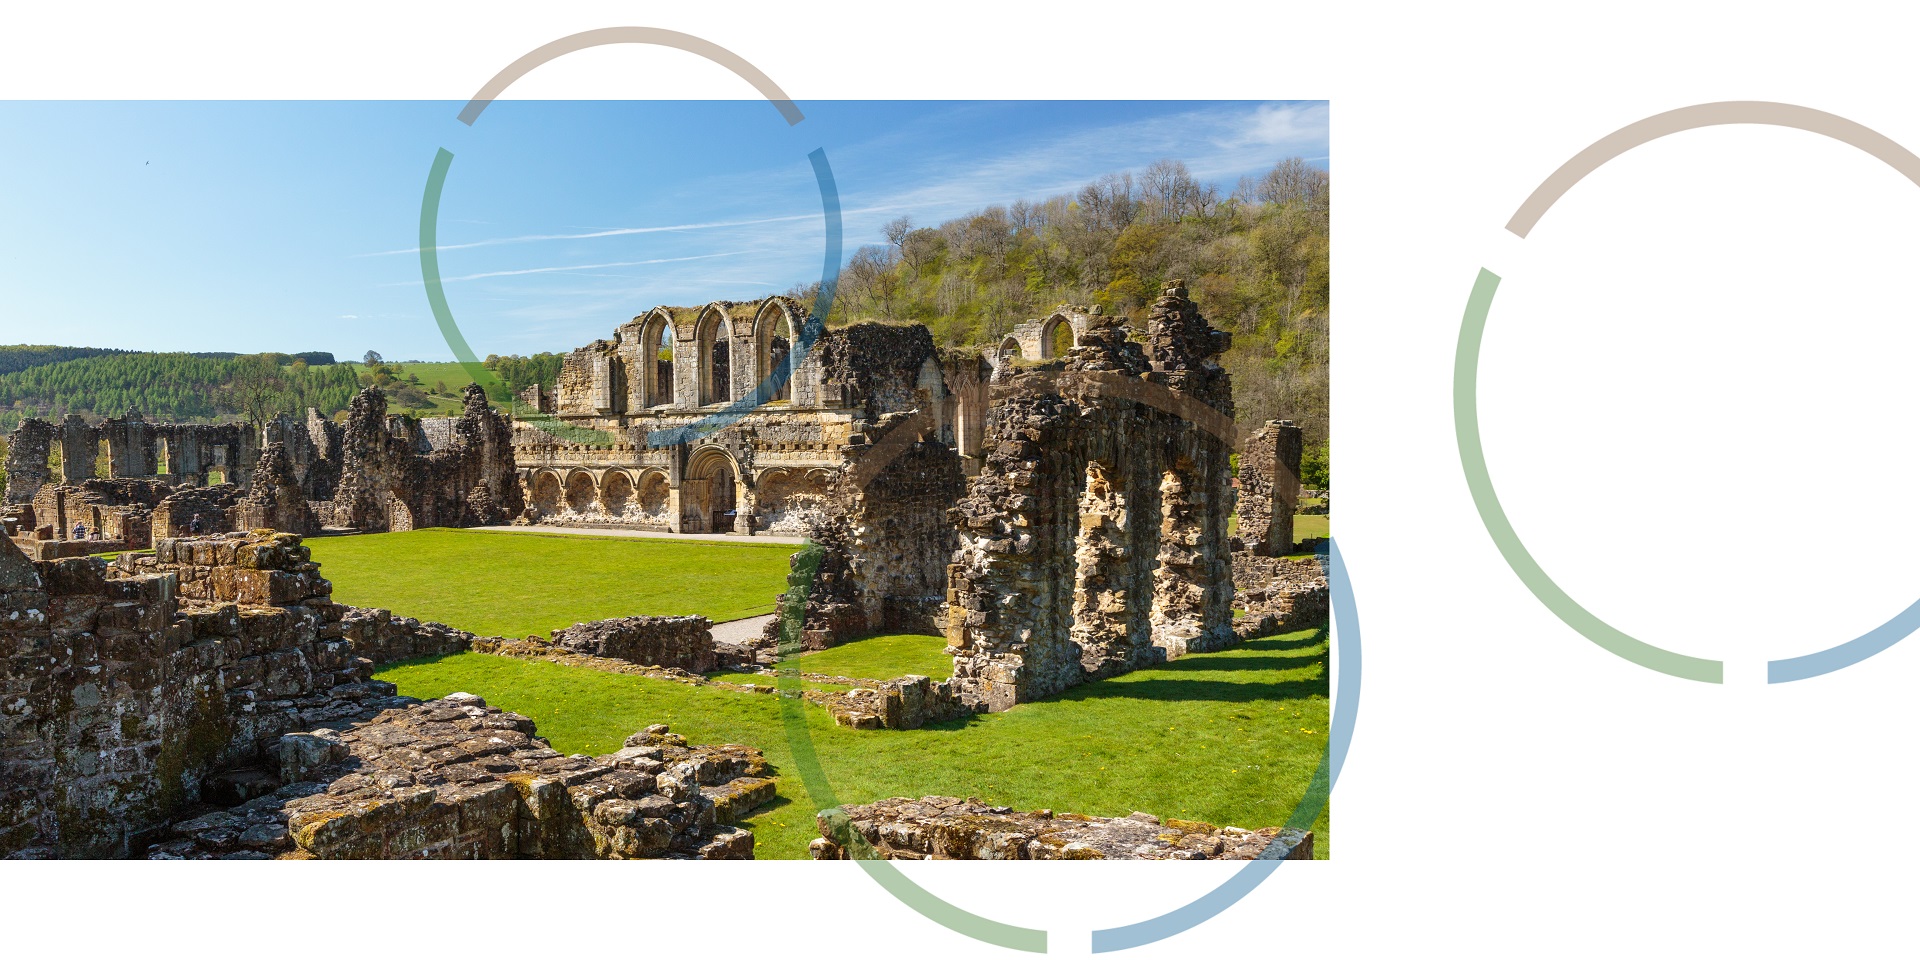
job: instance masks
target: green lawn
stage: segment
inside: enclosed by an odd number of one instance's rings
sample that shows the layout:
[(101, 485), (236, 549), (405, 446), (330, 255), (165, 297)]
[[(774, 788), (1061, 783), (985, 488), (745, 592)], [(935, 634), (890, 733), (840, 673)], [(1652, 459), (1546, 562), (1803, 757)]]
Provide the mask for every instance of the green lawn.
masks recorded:
[(774, 597), (784, 590), (792, 545), (637, 539), (537, 533), (428, 529), (399, 533), (311, 538), (307, 542), (340, 603), (387, 608), (401, 615), (441, 622), (483, 635), (523, 637), (582, 622), (631, 615), (702, 615), (719, 622), (774, 612)]
[[(1023, 809), (1044, 808), (1110, 816), (1139, 811), (1252, 828), (1283, 824), (1301, 797), (1325, 747), (1329, 714), (1325, 633), (1309, 631), (1249, 642), (1226, 651), (1186, 656), (1167, 665), (1081, 686), (1051, 700), (911, 731), (857, 731), (834, 726), (824, 710), (807, 705), (802, 714), (837, 803), (859, 803), (890, 796), (969, 795)], [(470, 653), (385, 668), (379, 674), (407, 695), (428, 698), (465, 690), (532, 719), (558, 750), (600, 755), (618, 749), (627, 735), (662, 721), (695, 743), (739, 742), (764, 750), (779, 776), (777, 801), (750, 821), (759, 858), (804, 858), (817, 807), (800, 782), (776, 695), (741, 693), (555, 664)], [(885, 643), (862, 651), (860, 642), (823, 653), (876, 657), (889, 646), (913, 647), (902, 638), (877, 638)], [(1315, 825), (1317, 857), (1329, 854), (1328, 821), (1323, 812)]]
[(952, 673), (952, 658), (944, 653), (946, 642), (944, 637), (921, 635), (883, 635), (870, 637), (820, 651), (801, 654), (786, 662), (802, 672), (873, 680), (887, 680), (910, 674), (925, 675), (936, 681), (948, 679)]
[(1303, 540), (1313, 538), (1322, 538), (1330, 536), (1330, 517), (1326, 515), (1296, 515), (1294, 519), (1294, 536), (1296, 540)]

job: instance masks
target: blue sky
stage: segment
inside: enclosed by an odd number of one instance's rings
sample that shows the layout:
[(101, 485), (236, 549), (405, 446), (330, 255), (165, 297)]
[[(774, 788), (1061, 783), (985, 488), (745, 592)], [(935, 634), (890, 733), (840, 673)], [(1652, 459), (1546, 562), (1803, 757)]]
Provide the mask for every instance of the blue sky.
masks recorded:
[(456, 102), (0, 102), (0, 341), (159, 350), (331, 351), (346, 360), (374, 348), (390, 359), (451, 360), (424, 298), (417, 252), (420, 198), (437, 149), (454, 153), (439, 215), (440, 265), (452, 311), (477, 353), (524, 353), (580, 347), (651, 306), (762, 297), (820, 277), (823, 232), (818, 189), (806, 153), (824, 148), (844, 205), (845, 253), (880, 240), (880, 225), (902, 214), (925, 226), (987, 206), (1067, 192), (1096, 177), (1172, 156), (1224, 190), (1290, 155), (1328, 164), (1328, 109), (1325, 102), (800, 102), (808, 118), (791, 129), (766, 101), (496, 101), (470, 129), (456, 120)]

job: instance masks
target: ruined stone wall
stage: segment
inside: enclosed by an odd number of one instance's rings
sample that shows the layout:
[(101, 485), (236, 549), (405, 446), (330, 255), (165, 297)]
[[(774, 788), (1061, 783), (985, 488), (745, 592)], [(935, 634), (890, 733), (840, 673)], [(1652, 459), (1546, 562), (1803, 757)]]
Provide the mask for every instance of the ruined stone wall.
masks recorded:
[[(507, 418), (490, 410), (482, 388), (471, 383), (465, 392), (466, 411), (453, 425), (450, 446), (424, 453), (426, 441), (411, 418), (388, 418), (384, 395), (371, 386), (355, 397), (343, 436), (341, 476), (331, 506), (323, 510), (335, 524), (366, 531), (402, 530), (433, 526), (457, 527), (504, 524), (524, 511), (524, 500), (514, 463), (511, 425)], [(390, 419), (402, 421), (397, 430)]]
[[(100, 559), (80, 558), (33, 564), (5, 542), (0, 550), (0, 774), (0, 855), (120, 856), (138, 848), (138, 837), (199, 797), (208, 774), (247, 759), (283, 732), (324, 721), (334, 702), (329, 689), (364, 681), (366, 666), (353, 658), (348, 642), (322, 636), (327, 601), (296, 538), (186, 548), (210, 561), (196, 581), (183, 582), (175, 573), (114, 571)], [(234, 604), (239, 596), (280, 600), (278, 605)], [(224, 595), (229, 602), (188, 602), (194, 596)], [(160, 549), (170, 555), (177, 541), (160, 541)]]
[(282, 443), (274, 442), (266, 445), (253, 475), (248, 495), (237, 504), (233, 514), (233, 522), (241, 529), (267, 529), (297, 534), (304, 536), (320, 532), (320, 524), (294, 474), (293, 466)]
[[(947, 566), (959, 539), (945, 512), (967, 489), (956, 452), (926, 435), (931, 419), (922, 414), (894, 414), (864, 428), (842, 451), (842, 462), (817, 511), (805, 518), (812, 550), (794, 554), (787, 591), (776, 599), (784, 607), (792, 598), (805, 597), (799, 637), (791, 639), (808, 649), (821, 649), (880, 631), (939, 633), (945, 610)], [(782, 620), (769, 621), (762, 646), (779, 645)]]
[(1323, 558), (1316, 556), (1299, 558), (1260, 556), (1248, 551), (1234, 552), (1232, 561), (1236, 607), (1247, 612), (1235, 620), (1235, 633), (1244, 639), (1328, 625), (1330, 613), (1330, 587)]
[(391, 687), (366, 681), (373, 661), (464, 648), (469, 636), (447, 628), (332, 604), (329, 586), (298, 536), (230, 534), (198, 539), (160, 539), (152, 555), (123, 554), (112, 564), (94, 557), (33, 563), (7, 541), (0, 543), (0, 856), (118, 856), (141, 853), (156, 830), (178, 811), (198, 802), (215, 802), (234, 786), (216, 773), (257, 764), (286, 733), (361, 715), (367, 701), (391, 694)]
[(1236, 510), (1238, 517), (1238, 538), (1250, 552), (1262, 556), (1277, 556), (1292, 552), (1294, 541), (1294, 515), (1299, 497), (1303, 433), (1292, 421), (1268, 421), (1262, 429), (1247, 440), (1240, 453)]
[(772, 771), (760, 752), (743, 746), (693, 746), (661, 724), (633, 735), (619, 752), (594, 758), (562, 755), (537, 735), (531, 719), (491, 707), (478, 697), (458, 694), (425, 703), (407, 700), (343, 728), (333, 725), (281, 738), (278, 773), (286, 785), (234, 808), (181, 821), (150, 854), (153, 858), (426, 859), (752, 859), (753, 836), (733, 824), (774, 798)]
[(715, 643), (711, 633), (712, 622), (702, 616), (634, 616), (578, 624), (552, 631), (551, 645), (569, 652), (613, 659), (644, 665), (681, 669), (693, 673), (707, 673), (717, 668)]
[(816, 816), (822, 836), (811, 843), (810, 854), (816, 860), (851, 859), (855, 848), (882, 859), (941, 860), (1310, 860), (1313, 856), (1313, 833), (1279, 826), (1253, 830), (1178, 819), (1165, 819), (1138, 811), (1126, 817), (1106, 818), (1044, 810), (1026, 813), (969, 798), (927, 797), (918, 799), (893, 798), (866, 805), (848, 805)]
[(938, 356), (930, 331), (922, 324), (898, 325), (863, 321), (823, 333), (814, 346), (822, 369), (822, 389), (832, 406), (858, 409), (868, 420), (878, 420), (883, 414), (925, 408), (922, 371), (931, 360), (937, 370)]
[(1231, 643), (1231, 580), (1226, 535), (1232, 402), (1228, 377), (1214, 360), (1229, 340), (1206, 323), (1177, 281), (1155, 302), (1143, 345), (1129, 339), (1118, 318), (1094, 318), (1065, 362), (1019, 369), (1001, 383), (987, 426), (986, 462), (951, 515), (961, 539), (948, 573), (946, 637), (956, 656), (955, 678), (991, 710), (1046, 697), (1089, 679), (1111, 676), (1193, 651), (1218, 649)]
[(9, 505), (31, 503), (39, 489), (52, 480), (50, 467), (51, 449), (56, 435), (54, 425), (40, 418), (27, 418), (22, 420), (10, 437), (5, 466), (7, 477), (4, 500)]

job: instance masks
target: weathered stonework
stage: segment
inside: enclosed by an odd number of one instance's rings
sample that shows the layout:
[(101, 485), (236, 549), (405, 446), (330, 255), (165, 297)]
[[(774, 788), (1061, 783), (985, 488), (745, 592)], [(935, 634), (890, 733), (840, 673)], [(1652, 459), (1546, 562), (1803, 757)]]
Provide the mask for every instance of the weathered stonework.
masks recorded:
[[(77, 522), (137, 548), (148, 546), (150, 524), (162, 537), (265, 528), (307, 534), (332, 525), (367, 531), (507, 523), (525, 511), (514, 463), (511, 421), (490, 409), (480, 387), (469, 384), (463, 416), (421, 420), (385, 414), (385, 397), (374, 387), (361, 391), (345, 428), (310, 411), (305, 421), (283, 416), (261, 426), (153, 423), (134, 412), (93, 426), (72, 415), (57, 425), (33, 418), (22, 421), (9, 446), (7, 504), (34, 503), (47, 539), (66, 539)], [(62, 474), (56, 481), (48, 464), (56, 441), (62, 451)], [(106, 447), (110, 478), (94, 477), (100, 447)], [(228, 482), (208, 487), (209, 470), (218, 468)], [(163, 455), (167, 472), (157, 472)]]
[(436, 450), (418, 420), (387, 416), (384, 395), (370, 386), (355, 398), (343, 436), (341, 476), (332, 502), (319, 508), (324, 523), (367, 531), (400, 531), (432, 526), (460, 527), (503, 524), (525, 509), (514, 468), (511, 421), (489, 408), (483, 390), (476, 384), (467, 385), (465, 413), (445, 431), (451, 439)]
[(1292, 553), (1294, 545), (1294, 518), (1300, 495), (1300, 474), (1303, 445), (1303, 431), (1290, 421), (1269, 421), (1262, 429), (1247, 440), (1240, 453), (1237, 496), (1238, 538), (1246, 549), (1259, 556), (1277, 556)]
[(520, 423), (513, 440), (525, 490), (526, 522), (557, 525), (615, 526), (689, 533), (806, 533), (809, 515), (830, 499), (835, 475), (869, 426), (891, 414), (919, 413), (927, 438), (972, 458), (985, 412), (987, 365), (976, 355), (940, 352), (924, 326), (860, 322), (838, 330), (816, 329), (804, 356), (798, 349), (809, 322), (796, 303), (782, 296), (763, 300), (653, 309), (618, 328), (613, 337), (569, 353), (556, 382), (550, 421)]
[(985, 465), (951, 515), (961, 539), (948, 572), (946, 635), (955, 658), (955, 679), (966, 693), (993, 711), (1053, 695), (1081, 682), (1133, 670), (1190, 652), (1218, 649), (1234, 642), (1226, 528), (1232, 403), (1228, 376), (1213, 359), (1227, 347), (1229, 337), (1208, 325), (1176, 281), (1152, 308), (1143, 344), (1131, 340), (1117, 318), (1092, 318), (1065, 360), (1003, 374), (988, 418)]
[(1244, 551), (1233, 554), (1233, 574), (1236, 591), (1235, 606), (1248, 612), (1235, 620), (1235, 633), (1243, 639), (1328, 625), (1330, 613), (1330, 592), (1323, 559), (1319, 557), (1266, 557)]
[(909, 675), (846, 691), (805, 691), (805, 698), (825, 708), (838, 725), (859, 729), (885, 729), (904, 730), (919, 729), (927, 724), (955, 719), (981, 711), (982, 704), (965, 697), (952, 680), (934, 682), (925, 676)]
[(158, 540), (153, 555), (122, 554), (112, 565), (97, 557), (31, 562), (8, 540), (0, 543), (0, 856), (94, 857), (139, 854), (157, 828), (191, 805), (229, 798), (247, 782), (225, 772), (258, 765), (284, 734), (360, 716), (392, 688), (367, 681), (374, 661), (464, 649), (471, 637), (449, 628), (338, 606), (299, 536), (269, 533)]
[(810, 854), (817, 860), (852, 859), (854, 846), (862, 858), (926, 860), (1312, 860), (1312, 832), (1276, 827), (1251, 830), (1135, 813), (1127, 817), (1103, 818), (1041, 810), (1027, 814), (968, 798), (928, 797), (919, 799), (897, 798), (821, 812), (816, 819), (822, 836), (810, 844)]
[[(805, 534), (818, 549), (815, 559), (794, 556), (788, 591), (776, 599), (782, 609), (804, 587), (806, 599), (799, 645), (816, 650), (880, 631), (938, 633), (944, 612), (946, 567), (959, 538), (944, 513), (967, 489), (960, 460), (952, 449), (929, 435), (930, 418), (920, 414), (891, 414), (864, 428), (845, 449), (822, 507), (808, 518)], [(762, 646), (777, 647), (784, 621), (779, 618), (768, 623)]]
[(709, 619), (701, 616), (634, 616), (579, 624), (551, 631), (551, 645), (567, 652), (624, 661), (642, 665), (682, 669), (690, 673), (705, 673), (717, 669), (717, 657)]
[(753, 837), (732, 824), (773, 798), (775, 784), (762, 754), (744, 746), (693, 746), (661, 724), (628, 738), (622, 751), (600, 757), (564, 756), (550, 747), (528, 718), (487, 706), (478, 696), (456, 694), (426, 703), (408, 700), (350, 723), (284, 735), (277, 744), (278, 776), (288, 784), (234, 808), (179, 821), (149, 855), (156, 858), (425, 859), (752, 859)]

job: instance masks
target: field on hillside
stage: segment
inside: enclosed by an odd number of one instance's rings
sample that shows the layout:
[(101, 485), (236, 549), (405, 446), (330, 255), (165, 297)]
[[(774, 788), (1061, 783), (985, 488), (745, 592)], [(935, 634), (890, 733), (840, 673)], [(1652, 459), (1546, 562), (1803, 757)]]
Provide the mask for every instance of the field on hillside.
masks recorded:
[(774, 612), (774, 598), (784, 590), (793, 545), (615, 538), (542, 533), (428, 529), (399, 533), (310, 538), (307, 542), (340, 603), (386, 608), (402, 615), (441, 622), (484, 635), (523, 637), (586, 621), (633, 615), (701, 615), (720, 622)]
[[(1083, 685), (1050, 700), (910, 731), (859, 731), (835, 726), (824, 710), (782, 698), (474, 653), (387, 667), (376, 675), (397, 684), (402, 694), (426, 699), (463, 691), (532, 718), (557, 750), (598, 755), (619, 749), (625, 737), (653, 723), (665, 723), (694, 743), (742, 743), (764, 750), (778, 774), (777, 799), (745, 824), (755, 834), (757, 859), (805, 858), (818, 808), (895, 796), (958, 795), (1016, 807), (1119, 817), (1135, 811), (1252, 828), (1285, 824), (1305, 792), (1326, 745), (1329, 708), (1325, 632), (1309, 631), (1249, 642), (1218, 653), (1190, 655), (1161, 667)], [(798, 712), (833, 796), (809, 796), (782, 715), (783, 704)], [(792, 660), (801, 671), (816, 672), (815, 657), (874, 655), (857, 643)], [(1329, 855), (1328, 818), (1323, 811), (1314, 822), (1316, 857)], [(904, 673), (870, 661), (862, 672)], [(914, 657), (907, 643), (895, 651)]]

